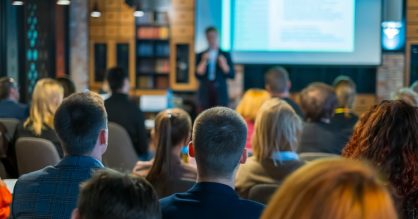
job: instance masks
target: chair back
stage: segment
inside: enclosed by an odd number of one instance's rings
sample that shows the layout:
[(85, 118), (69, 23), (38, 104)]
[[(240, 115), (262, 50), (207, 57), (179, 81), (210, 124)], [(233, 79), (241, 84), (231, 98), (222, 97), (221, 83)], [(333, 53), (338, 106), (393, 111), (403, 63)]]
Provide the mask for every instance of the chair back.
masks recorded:
[(0, 158), (6, 158), (7, 156), (7, 152), (9, 145), (13, 138), (15, 134), (16, 129), (19, 122), (19, 120), (12, 118), (1, 118), (0, 121)]
[(339, 157), (339, 155), (327, 153), (315, 152), (304, 152), (299, 154), (299, 158), (303, 161), (308, 162), (313, 161), (318, 159), (327, 158)]
[(260, 203), (267, 204), (279, 186), (279, 184), (259, 184), (254, 186), (250, 189), (248, 199), (255, 201)]
[(138, 160), (138, 157), (127, 132), (123, 127), (115, 123), (111, 122), (108, 124), (109, 136), (109, 140), (107, 149), (102, 158), (103, 164), (107, 167), (121, 171), (131, 171), (134, 166)]
[(23, 137), (18, 139), (15, 146), (16, 148), (16, 153), (17, 163), (19, 175), (25, 174), (31, 172), (38, 170), (50, 165), (56, 165), (60, 160), (58, 152), (53, 143), (48, 140), (40, 138), (28, 137)]

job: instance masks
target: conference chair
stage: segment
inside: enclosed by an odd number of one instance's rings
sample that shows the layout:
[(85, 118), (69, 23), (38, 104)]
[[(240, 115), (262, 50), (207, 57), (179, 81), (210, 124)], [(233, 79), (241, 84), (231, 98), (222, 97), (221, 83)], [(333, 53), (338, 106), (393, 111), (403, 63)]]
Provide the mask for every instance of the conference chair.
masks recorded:
[(299, 158), (304, 161), (307, 162), (313, 161), (318, 159), (327, 158), (340, 157), (339, 155), (327, 153), (315, 152), (304, 152), (299, 154)]
[(259, 184), (254, 186), (249, 190), (248, 200), (249, 199), (260, 203), (267, 204), (279, 186), (279, 184)]
[(17, 140), (15, 147), (16, 147), (16, 153), (17, 163), (19, 175), (21, 175), (38, 170), (50, 165), (56, 165), (60, 160), (59, 155), (53, 143), (47, 140), (41, 138), (27, 137), (22, 137)]
[(131, 171), (134, 166), (138, 160), (138, 158), (129, 136), (126, 130), (121, 126), (113, 122), (109, 122), (108, 126), (109, 134), (109, 140), (107, 149), (103, 156), (102, 161), (103, 159), (103, 164), (107, 167), (121, 171)]
[(6, 158), (7, 156), (8, 143), (12, 141), (13, 138), (19, 122), (19, 120), (12, 118), (1, 118), (0, 121), (0, 126), (4, 127), (6, 130), (0, 132), (2, 140), (0, 143), (0, 158)]

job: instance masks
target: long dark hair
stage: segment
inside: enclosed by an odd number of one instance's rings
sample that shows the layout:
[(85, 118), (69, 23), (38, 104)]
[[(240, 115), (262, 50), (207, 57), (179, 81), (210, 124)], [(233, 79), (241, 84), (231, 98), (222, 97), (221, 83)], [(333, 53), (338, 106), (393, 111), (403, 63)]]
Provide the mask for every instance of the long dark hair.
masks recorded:
[(398, 201), (399, 209), (404, 216), (409, 211), (418, 207), (418, 108), (412, 106), (400, 100), (394, 101), (384, 101), (363, 115), (355, 129), (353, 135), (343, 151), (343, 156), (351, 158), (364, 159), (370, 161), (378, 167), (387, 177), (393, 188), (394, 198)]
[(175, 108), (176, 109), (171, 109), (160, 112), (156, 117), (155, 123), (154, 136), (156, 140), (156, 153), (153, 164), (146, 178), (151, 184), (155, 185), (162, 182), (167, 178), (170, 173), (171, 169), (171, 161), (172, 151), (173, 147), (190, 137), (191, 129), (192, 122), (190, 117), (187, 112), (181, 109)]

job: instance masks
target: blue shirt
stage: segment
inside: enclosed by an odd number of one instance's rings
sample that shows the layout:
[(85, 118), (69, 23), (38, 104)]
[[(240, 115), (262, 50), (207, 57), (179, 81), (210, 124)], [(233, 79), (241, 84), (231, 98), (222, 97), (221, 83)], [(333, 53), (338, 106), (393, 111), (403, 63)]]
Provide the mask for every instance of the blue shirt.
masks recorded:
[(11, 101), (13, 100), (3, 99), (5, 100), (0, 100), (0, 118), (14, 118), (19, 120), (23, 120), (27, 118), (29, 114), (28, 107), (25, 105)]
[(79, 192), (79, 187), (80, 183), (90, 178), (94, 169), (103, 168), (103, 164), (99, 161), (91, 157), (83, 156), (67, 156), (55, 166), (49, 166), (37, 171), (23, 175), (18, 180), (14, 189), (11, 217), (14, 218), (52, 218), (63, 219), (70, 218), (72, 210), (75, 208)]
[(202, 219), (249, 219), (258, 219), (261, 215), (265, 205), (252, 201), (246, 200), (239, 198), (235, 191), (230, 187), (224, 184), (207, 182), (202, 182), (197, 184), (185, 193), (179, 193), (172, 195), (160, 200), (161, 209), (162, 211), (163, 219), (173, 219), (177, 218), (186, 219), (193, 219), (197, 218)]

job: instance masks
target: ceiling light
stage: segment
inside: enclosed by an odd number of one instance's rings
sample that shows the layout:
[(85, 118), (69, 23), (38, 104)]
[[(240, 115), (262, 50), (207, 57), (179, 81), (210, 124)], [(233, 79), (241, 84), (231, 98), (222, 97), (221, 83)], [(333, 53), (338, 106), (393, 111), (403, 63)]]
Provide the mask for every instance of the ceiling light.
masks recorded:
[(98, 8), (98, 3), (99, 2), (95, 1), (93, 8), (90, 14), (91, 17), (97, 18), (101, 16), (101, 13)]
[(132, 14), (136, 17), (140, 17), (144, 16), (144, 11), (142, 10), (141, 3), (137, 1), (134, 13)]
[(12, 3), (12, 5), (19, 6), (24, 4), (24, 2), (20, 0), (13, 0)]
[(71, 3), (71, 1), (69, 0), (57, 0), (57, 3), (55, 4), (60, 5), (70, 5)]

